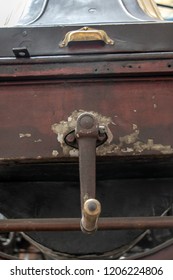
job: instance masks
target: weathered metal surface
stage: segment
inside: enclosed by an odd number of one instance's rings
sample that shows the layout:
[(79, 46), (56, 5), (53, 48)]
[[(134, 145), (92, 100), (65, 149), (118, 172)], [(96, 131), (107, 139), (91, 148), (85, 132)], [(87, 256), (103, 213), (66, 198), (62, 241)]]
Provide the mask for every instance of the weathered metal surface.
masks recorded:
[[(172, 182), (166, 180), (146, 181), (144, 178), (163, 177), (168, 175), (172, 179), (173, 132), (172, 89), (173, 82), (172, 75), (173, 71), (172, 34), (173, 26), (169, 23), (143, 22), (139, 24), (138, 20), (150, 18), (140, 10), (140, 17), (135, 16), (140, 6), (135, 6), (134, 13), (126, 14), (131, 1), (109, 1), (118, 5), (125, 4), (120, 7), (126, 21), (137, 21), (127, 25), (121, 22), (115, 24), (112, 15), (118, 13), (106, 5), (104, 24), (99, 21), (105, 4), (95, 0), (101, 7), (99, 14), (97, 7), (88, 7), (95, 1), (86, 1), (84, 6), (88, 9), (86, 15), (87, 19), (84, 25), (82, 13), (73, 21), (61, 15), (73, 16), (80, 11), (74, 9), (67, 15), (68, 6), (60, 14), (53, 11), (59, 19), (55, 25), (44, 27), (32, 26), (0, 29), (1, 44), (0, 49), (1, 58), (0, 73), (0, 167), (1, 172), (0, 193), (0, 210), (4, 216), (15, 220), (5, 220), (0, 225), (7, 230), (33, 230), (28, 235), (39, 243), (53, 250), (75, 254), (99, 254), (112, 249), (122, 248), (133, 242), (144, 229), (167, 228), (167, 239), (171, 236), (173, 222), (172, 217), (158, 217), (166, 213), (172, 215)], [(97, 183), (97, 198), (102, 202), (102, 217), (98, 224), (100, 231), (89, 237), (80, 232), (80, 218), (80, 206), (77, 158), (86, 147), (86, 141), (79, 137), (79, 152), (73, 147), (67, 147), (64, 137), (75, 129), (81, 113), (92, 114), (105, 129), (107, 140), (102, 146), (96, 148), (96, 138), (92, 150), (88, 147), (84, 159), (80, 160), (83, 169), (82, 182), (87, 183), (86, 179), (89, 172), (89, 186), (83, 188), (82, 204), (86, 198), (95, 197), (95, 172), (95, 148), (100, 167)], [(100, 208), (92, 202), (84, 211), (84, 230), (96, 230), (97, 221)], [(93, 41), (93, 30), (103, 30), (114, 41), (114, 45)], [(41, 11), (34, 20), (25, 17), (27, 24), (40, 24), (47, 14), (46, 9), (56, 1), (50, 0), (48, 5), (44, 4)], [(66, 35), (74, 33), (78, 36), (73, 43), (70, 38), (65, 48), (61, 48), (60, 43)], [(86, 42), (79, 42), (79, 30), (85, 26), (94, 28), (87, 30)], [(126, 177), (143, 177), (140, 181), (113, 180)], [(22, 170), (27, 173), (27, 162), (32, 162), (29, 170), (34, 170), (33, 174), (22, 174)], [(161, 174), (154, 174), (147, 165), (148, 162), (155, 167), (154, 171), (162, 170)], [(64, 5), (65, 1), (59, 1), (57, 5)], [(154, 159), (160, 160), (156, 168)], [(59, 24), (63, 18), (65, 25)], [(94, 159), (91, 164), (87, 158)], [(95, 21), (90, 20), (95, 14)], [(18, 161), (18, 166), (12, 164)], [(166, 171), (161, 166), (168, 167)], [(108, 15), (111, 23), (106, 19)], [(47, 232), (34, 232), (42, 230)], [(47, 231), (59, 230), (55, 232)]]
[(82, 219), (81, 220), (81, 227), (84, 232), (91, 233), (96, 231), (97, 227), (98, 218), (100, 214), (101, 210), (101, 206), (99, 202), (95, 199), (96, 193), (96, 143), (99, 136), (99, 125), (98, 121), (93, 114), (85, 113), (79, 115), (76, 125), (75, 130), (75, 135), (78, 143), (79, 151), (79, 161), (80, 183), (81, 210)]
[(79, 161), (80, 183), (81, 203), (81, 207), (83, 211), (83, 206), (86, 200), (90, 198), (95, 198), (96, 192), (96, 141), (99, 135), (99, 126), (98, 122), (94, 117), (92, 114), (84, 113), (80, 115), (79, 115), (75, 129), (77, 139), (79, 147)]
[[(34, 27), (2, 28), (0, 30), (1, 41), (0, 50), (0, 57), (9, 57), (14, 58), (13, 48), (26, 47), (31, 57), (40, 56), (54, 56), (62, 54), (62, 55), (83, 54), (95, 54), (126, 53), (163, 52), (171, 52), (173, 41), (171, 35), (173, 31), (173, 25), (169, 22), (163, 22), (161, 23), (133, 23), (128, 25), (128, 30), (126, 24), (108, 25), (92, 25), (92, 28), (96, 29), (100, 29), (100, 28), (106, 32), (116, 44), (112, 45), (107, 45), (103, 43), (94, 42), (90, 42), (83, 44), (76, 42), (72, 43), (68, 48), (63, 48), (59, 47), (59, 44), (67, 33), (73, 30), (77, 30), (84, 27), (83, 25), (64, 26), (42, 27)], [(155, 35), (159, 32), (159, 36)], [(145, 39), (147, 34), (147, 40)]]
[(135, 259), (140, 260), (173, 260), (173, 246), (172, 244), (168, 242), (167, 246), (161, 246), (163, 245), (157, 246), (159, 247), (150, 251), (147, 252), (149, 253), (145, 255), (145, 254), (142, 256), (138, 256), (140, 257), (135, 256)]
[[(74, 182), (70, 174), (65, 172), (65, 170), (58, 170), (58, 163), (54, 168), (57, 173), (57, 177), (50, 173), (53, 168), (47, 169), (48, 165), (40, 169), (39, 183), (36, 175), (34, 180), (32, 177), (32, 169), (28, 169), (22, 170), (15, 180), (12, 179), (12, 172), (8, 172), (7, 176), (10, 182), (0, 182), (0, 188), (1, 193), (0, 202), (1, 212), (10, 219), (43, 218), (51, 219), (52, 218), (64, 218), (64, 220), (69, 217), (74, 218), (78, 217), (78, 227), (80, 227), (80, 194), (79, 181)], [(97, 198), (102, 204), (102, 217), (134, 217), (161, 216), (163, 212), (171, 206), (173, 198), (172, 179), (146, 179), (147, 176), (145, 166), (140, 162), (136, 166), (140, 165), (143, 170), (143, 174), (140, 179), (134, 179), (105, 180), (108, 168), (104, 164), (104, 168), (101, 172), (102, 180), (97, 182)], [(130, 243), (142, 232), (135, 229), (128, 230), (98, 230), (95, 234), (87, 236), (80, 231), (34, 232), (27, 232), (29, 236), (39, 243), (56, 251), (65, 252), (75, 254), (87, 254), (104, 252), (121, 247)], [(111, 173), (117, 175), (118, 163), (116, 168), (113, 163)], [(166, 231), (166, 237), (172, 236), (171, 229)], [(155, 171), (149, 165), (149, 169), (154, 177)], [(64, 175), (64, 180), (58, 181), (62, 172)], [(122, 172), (126, 175), (126, 170), (123, 163)], [(37, 165), (33, 165), (33, 171), (37, 172)], [(22, 175), (28, 175), (28, 179), (23, 179)], [(45, 175), (49, 176), (49, 181), (45, 179)]]
[[(55, 219), (57, 218), (52, 219), (48, 219), (14, 219), (0, 220), (0, 231), (6, 232), (11, 231), (15, 232), (18, 231), (81, 231), (80, 222), (80, 218), (63, 218)], [(125, 217), (99, 218), (98, 225), (98, 230), (117, 230), (124, 229), (122, 230), (133, 229), (137, 229), (135, 230), (144, 229), (154, 229), (173, 228), (173, 217), (171, 216), (167, 217), (162, 217)]]
[(153, 53), (145, 54), (147, 53), (125, 54), (102, 54), (101, 56), (95, 55), (88, 55), (44, 57), (25, 59), (13, 59), (1, 58), (0, 71), (0, 80), (2, 81), (10, 79), (17, 80), (22, 78), (25, 79), (31, 79), (34, 77), (39, 79), (46, 78), (65, 78), (78, 76), (80, 79), (83, 75), (86, 77), (93, 75), (94, 78), (102, 76), (112, 76), (116, 77), (124, 75), (132, 76), (141, 75), (148, 75), (165, 74), (169, 75), (173, 73), (173, 52), (163, 53)]
[[(105, 127), (103, 126), (100, 127), (97, 118), (94, 114), (88, 113), (86, 112), (79, 115), (76, 121), (75, 129), (68, 133), (65, 137), (58, 135), (59, 139), (61, 139), (61, 142), (74, 148), (79, 150), (79, 162), (80, 184), (80, 189), (81, 211), (81, 228), (83, 232), (90, 233), (95, 232), (97, 228), (98, 217), (99, 217), (101, 210), (101, 206), (99, 202), (95, 199), (96, 191), (96, 150), (97, 146), (104, 143), (107, 139), (107, 135), (105, 132)], [(57, 125), (52, 128), (58, 133), (58, 127)], [(58, 126), (64, 131), (64, 125)]]
[(67, 132), (74, 129), (78, 115), (83, 112), (91, 112), (98, 116), (100, 120), (100, 124), (105, 126), (108, 137), (106, 143), (97, 148), (97, 155), (104, 156), (115, 156), (129, 155), (133, 156), (142, 155), (169, 155), (173, 154), (173, 133), (172, 88), (173, 82), (172, 78), (146, 78), (137, 79), (133, 78), (125, 79), (107, 78), (103, 79), (67, 80), (13, 83), (1, 83), (0, 88), (0, 131), (1, 135), (0, 144), (0, 155), (1, 161), (6, 160), (25, 159), (41, 159), (66, 158), (77, 156), (76, 152), (71, 148), (64, 150), (63, 138)]
[(171, 237), (171, 239), (166, 241), (161, 244), (154, 246), (154, 248), (150, 248), (150, 250), (144, 250), (143, 252), (139, 252), (134, 254), (130, 256), (125, 257), (125, 259), (132, 260), (172, 260), (173, 258), (173, 240)]

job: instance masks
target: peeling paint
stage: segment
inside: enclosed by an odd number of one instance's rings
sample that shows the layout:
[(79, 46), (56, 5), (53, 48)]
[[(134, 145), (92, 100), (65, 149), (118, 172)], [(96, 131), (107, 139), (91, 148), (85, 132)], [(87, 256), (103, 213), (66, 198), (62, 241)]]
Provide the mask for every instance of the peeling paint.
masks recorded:
[(57, 157), (59, 153), (57, 150), (53, 150), (52, 152), (52, 156), (55, 157)]
[[(78, 155), (78, 151), (66, 145), (65, 141), (64, 143), (64, 138), (67, 133), (75, 129), (77, 121), (78, 116), (87, 111), (81, 110), (77, 111), (76, 109), (67, 119), (67, 121), (61, 121), (60, 123), (56, 123), (52, 125), (52, 128), (53, 132), (57, 134), (57, 139), (61, 146), (63, 150), (63, 154), (69, 156), (73, 157), (77, 157)], [(115, 124), (110, 117), (107, 117), (97, 113), (97, 112), (90, 111), (87, 113), (90, 113), (94, 115), (97, 119), (99, 123), (100, 126), (104, 126), (106, 130), (106, 132), (108, 136), (107, 142), (108, 144), (112, 142), (113, 138), (112, 132), (110, 130), (108, 126), (110, 124), (116, 125)]]
[(133, 130), (137, 130), (138, 128), (136, 124), (132, 124)]
[(38, 139), (34, 140), (35, 143), (39, 143), (42, 142), (42, 139)]
[(135, 152), (136, 152), (140, 153), (146, 150), (151, 151), (157, 151), (163, 154), (172, 154), (173, 152), (173, 148), (169, 145), (155, 144), (153, 139), (148, 139), (147, 143), (144, 143), (139, 141), (134, 144), (134, 148)]
[[(98, 112), (90, 112), (96, 117), (101, 127), (101, 125), (105, 126), (106, 131), (108, 138), (106, 142), (102, 145), (96, 148), (96, 154), (100, 156), (109, 155), (121, 155), (125, 154), (134, 155), (138, 155), (146, 151), (155, 152), (162, 154), (173, 154), (173, 148), (169, 145), (164, 145), (160, 143), (155, 143), (153, 138), (148, 138), (146, 142), (145, 142), (140, 139), (140, 130), (136, 124), (132, 123), (132, 133), (122, 136), (117, 139), (117, 143), (112, 143), (113, 139), (113, 135), (109, 128), (109, 124), (116, 125), (110, 117), (103, 116), (97, 113)], [(73, 148), (69, 146), (64, 142), (64, 138), (66, 134), (75, 129), (76, 125), (77, 119), (80, 114), (85, 112), (83, 109), (78, 111), (74, 111), (67, 119), (67, 121), (61, 121), (60, 123), (56, 123), (52, 125), (52, 129), (55, 134), (57, 134), (57, 139), (60, 144), (62, 148), (63, 154), (66, 156), (74, 157), (78, 157), (78, 150)]]
[(42, 156), (37, 156), (37, 159), (42, 159)]
[(24, 137), (28, 138), (32, 136), (30, 133), (19, 133), (19, 137), (22, 138), (26, 138)]
[(78, 157), (79, 155), (79, 151), (77, 149), (73, 149), (69, 151), (69, 155), (72, 157)]
[(121, 145), (125, 144), (129, 144), (127, 145), (135, 143), (137, 141), (139, 133), (139, 130), (135, 130), (134, 132), (128, 135), (122, 136), (124, 137), (119, 137), (120, 143)]
[(110, 154), (119, 155), (127, 154), (136, 155), (140, 154), (145, 151), (150, 151), (157, 152), (163, 154), (173, 154), (173, 148), (169, 145), (165, 145), (154, 143), (154, 140), (149, 138), (146, 143), (141, 141), (140, 140), (140, 130), (139, 130), (137, 125), (136, 124), (132, 124), (133, 131), (132, 133), (119, 138), (119, 142), (116, 144), (107, 145), (107, 143), (104, 144), (104, 145), (97, 148), (97, 155), (106, 155)]

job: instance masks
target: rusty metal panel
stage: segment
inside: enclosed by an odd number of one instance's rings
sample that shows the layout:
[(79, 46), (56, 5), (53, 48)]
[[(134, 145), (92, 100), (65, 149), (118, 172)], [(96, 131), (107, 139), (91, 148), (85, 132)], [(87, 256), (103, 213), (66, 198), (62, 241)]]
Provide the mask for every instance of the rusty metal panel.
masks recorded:
[(84, 77), (96, 78), (101, 76), (102, 78), (122, 76), (142, 76), (147, 75), (151, 76), (162, 75), (173, 75), (173, 52), (161, 53), (147, 53), (119, 54), (103, 54), (99, 56), (95, 54), (91, 55), (63, 56), (58, 56), (52, 57), (48, 56), (44, 57), (16, 58), (17, 59), (1, 58), (0, 61), (0, 81), (6, 81), (13, 80), (18, 81), (32, 79), (52, 79), (63, 78), (67, 79), (76, 77), (80, 79)]
[(98, 118), (100, 125), (104, 124), (107, 129), (108, 138), (106, 143), (97, 149), (97, 155), (101, 156), (154, 155), (168, 155), (173, 154), (173, 120), (172, 101), (173, 103), (172, 88), (173, 81), (171, 77), (166, 79), (161, 78), (121, 79), (111, 79), (82, 80), (65, 80), (0, 84), (0, 156), (1, 160), (8, 159), (37, 159), (66, 158), (79, 156), (77, 150), (69, 147), (64, 143), (65, 134), (74, 128), (77, 117), (82, 111), (91, 112)]

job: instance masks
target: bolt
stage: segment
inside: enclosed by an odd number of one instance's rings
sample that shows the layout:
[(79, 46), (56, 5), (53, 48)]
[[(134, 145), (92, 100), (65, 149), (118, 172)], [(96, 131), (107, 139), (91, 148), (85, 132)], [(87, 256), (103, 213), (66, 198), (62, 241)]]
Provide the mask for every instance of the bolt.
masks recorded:
[(104, 134), (99, 134), (98, 136), (98, 140), (101, 141), (102, 141), (106, 140), (106, 135)]
[(94, 125), (95, 121), (93, 117), (93, 116), (88, 114), (88, 115), (85, 114), (79, 117), (79, 121), (81, 128), (86, 129), (91, 129)]
[(75, 140), (75, 135), (71, 133), (66, 136), (66, 141), (70, 143), (73, 143)]

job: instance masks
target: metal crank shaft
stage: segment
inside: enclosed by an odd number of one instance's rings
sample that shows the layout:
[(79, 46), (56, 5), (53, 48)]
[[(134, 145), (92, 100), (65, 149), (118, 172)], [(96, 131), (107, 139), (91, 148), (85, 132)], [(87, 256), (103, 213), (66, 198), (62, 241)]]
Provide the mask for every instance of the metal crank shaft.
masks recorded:
[(97, 121), (93, 115), (88, 113), (83, 113), (78, 117), (77, 122), (76, 130), (75, 132), (79, 150), (79, 158), (80, 180), (81, 207), (82, 216), (81, 223), (81, 228), (83, 232), (90, 233), (95, 232), (97, 229), (98, 219), (101, 212), (101, 206), (99, 201), (95, 199), (96, 191), (96, 143), (99, 136), (99, 126)]

